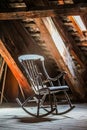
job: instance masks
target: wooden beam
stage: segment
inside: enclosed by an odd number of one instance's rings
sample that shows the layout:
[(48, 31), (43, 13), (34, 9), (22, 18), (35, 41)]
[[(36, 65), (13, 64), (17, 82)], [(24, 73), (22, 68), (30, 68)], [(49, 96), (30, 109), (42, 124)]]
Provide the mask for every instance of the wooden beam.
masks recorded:
[(57, 15), (69, 15), (67, 16), (72, 15), (81, 15), (85, 13), (87, 13), (87, 3), (81, 3), (79, 4), (69, 4), (54, 6), (46, 6), (34, 7), (31, 9), (27, 11), (17, 11), (13, 12), (15, 11), (11, 12), (13, 11), (9, 12), (1, 12), (0, 15), (0, 20), (8, 20), (19, 19), (32, 18), (47, 17), (53, 17)]
[(82, 42), (84, 43), (78, 43), (77, 46), (79, 46), (84, 47), (82, 46), (87, 47), (87, 42)]
[(78, 32), (78, 34), (82, 37), (80, 38), (84, 38), (83, 33), (79, 26), (75, 20), (74, 17), (70, 16), (68, 16), (69, 20), (72, 21), (73, 26), (75, 27)]
[(8, 51), (4, 45), (4, 44), (0, 39), (0, 52), (1, 56), (2, 56), (9, 67), (15, 77), (20, 85), (22, 86), (20, 87), (23, 87), (27, 93), (32, 94), (32, 91), (30, 86), (28, 82), (25, 77), (21, 71), (18, 67), (16, 63)]
[(60, 4), (64, 4), (64, 0), (58, 0), (59, 5)]
[[(82, 66), (82, 68), (86, 67), (85, 63), (84, 62), (84, 57), (85, 59), (84, 54), (83, 56), (79, 48), (78, 49), (78, 45), (77, 47), (74, 39), (73, 39), (71, 35), (68, 31), (66, 27), (64, 25), (58, 16), (54, 18), (53, 19), (53, 20), (56, 26), (60, 32), (61, 35), (66, 44), (66, 46), (68, 46), (71, 51), (72, 49), (77, 56), (75, 57), (78, 57), (79, 60), (77, 61), (81, 61), (78, 63)], [(81, 63), (82, 64), (80, 64), (80, 63)]]

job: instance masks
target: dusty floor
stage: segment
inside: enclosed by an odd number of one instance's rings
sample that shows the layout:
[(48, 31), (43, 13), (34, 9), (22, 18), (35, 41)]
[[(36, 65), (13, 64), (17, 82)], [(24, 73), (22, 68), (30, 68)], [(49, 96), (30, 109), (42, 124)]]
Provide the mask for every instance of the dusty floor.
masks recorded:
[[(27, 114), (19, 107), (15, 107), (13, 106), (12, 108), (11, 104), (7, 105), (1, 105), (0, 108), (0, 130), (87, 130), (87, 104), (85, 103), (83, 104), (75, 104), (76, 107), (71, 111), (68, 113), (64, 115), (58, 116), (54, 115), (50, 115), (44, 118), (36, 118), (32, 117)], [(9, 106), (11, 107), (8, 107)]]

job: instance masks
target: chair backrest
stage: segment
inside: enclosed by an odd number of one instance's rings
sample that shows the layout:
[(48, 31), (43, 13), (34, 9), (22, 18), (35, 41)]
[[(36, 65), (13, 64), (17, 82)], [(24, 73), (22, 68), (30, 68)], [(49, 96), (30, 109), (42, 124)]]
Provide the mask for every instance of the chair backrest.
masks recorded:
[(42, 77), (40, 76), (42, 76), (38, 69), (38, 67), (36, 63), (38, 61), (42, 62), (43, 60), (44, 62), (44, 57), (39, 55), (37, 55), (31, 54), (33, 55), (28, 54), (26, 55), (22, 55), (18, 57), (18, 59), (22, 65), (27, 75), (27, 79), (28, 78), (32, 88), (35, 92), (35, 93), (39, 93), (39, 90), (45, 87), (43, 84), (42, 79)]

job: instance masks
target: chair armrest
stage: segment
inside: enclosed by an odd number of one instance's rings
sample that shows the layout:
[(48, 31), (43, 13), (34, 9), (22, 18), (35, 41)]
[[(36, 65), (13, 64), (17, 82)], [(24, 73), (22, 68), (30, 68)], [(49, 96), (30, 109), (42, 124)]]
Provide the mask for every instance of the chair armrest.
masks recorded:
[(64, 70), (63, 72), (62, 72), (55, 77), (54, 78), (48, 77), (47, 81), (49, 82), (50, 81), (55, 81), (64, 76), (66, 73)]

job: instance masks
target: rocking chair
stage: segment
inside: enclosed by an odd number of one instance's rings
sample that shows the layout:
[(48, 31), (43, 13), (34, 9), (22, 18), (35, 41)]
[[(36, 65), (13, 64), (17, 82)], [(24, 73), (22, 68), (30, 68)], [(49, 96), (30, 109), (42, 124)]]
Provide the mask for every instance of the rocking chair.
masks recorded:
[[(17, 103), (21, 106), (24, 111), (33, 116), (37, 117), (41, 117), (46, 116), (50, 114), (63, 114), (68, 112), (74, 108), (74, 107), (71, 103), (70, 99), (67, 93), (67, 92), (69, 88), (68, 86), (64, 84), (60, 84), (60, 78), (62, 78), (64, 82), (64, 78), (65, 72), (61, 72), (58, 76), (54, 78), (50, 78), (46, 70), (44, 63), (44, 57), (39, 55), (33, 54), (32, 55), (28, 54), (27, 55), (23, 55), (18, 57), (18, 59), (22, 66), (25, 72), (27, 77), (26, 78), (28, 79), (34, 93), (33, 95), (28, 97), (24, 102), (21, 102), (19, 98), (16, 98)], [(61, 112), (59, 112), (58, 107), (58, 105), (57, 96), (59, 92), (63, 92), (64, 94), (69, 107)], [(46, 78), (44, 81), (43, 75), (40, 71), (40, 70), (37, 63), (40, 62), (42, 66), (44, 74)], [(30, 107), (28, 106), (32, 103), (30, 102), (36, 103), (36, 105)], [(57, 81), (58, 85), (54, 86), (54, 82)]]

